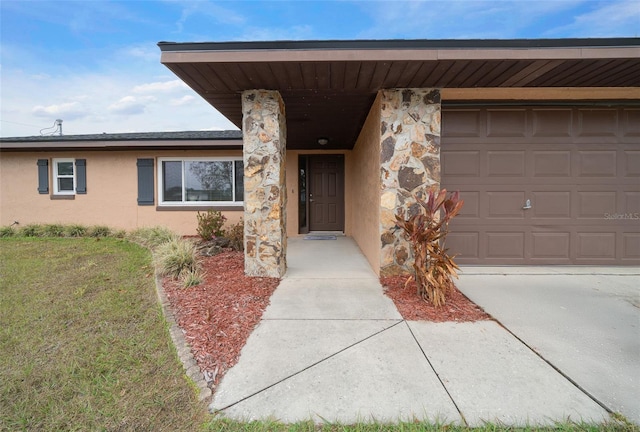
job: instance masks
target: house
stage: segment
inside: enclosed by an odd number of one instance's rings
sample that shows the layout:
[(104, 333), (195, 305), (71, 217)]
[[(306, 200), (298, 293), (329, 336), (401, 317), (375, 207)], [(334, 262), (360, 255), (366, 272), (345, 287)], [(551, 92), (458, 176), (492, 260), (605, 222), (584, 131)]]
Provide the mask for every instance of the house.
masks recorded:
[(18, 220), (20, 225), (35, 223), (78, 223), (88, 225), (104, 225), (129, 231), (139, 227), (163, 225), (181, 234), (195, 234), (197, 225), (196, 213), (212, 207), (198, 202), (198, 192), (188, 188), (183, 198), (181, 187), (176, 187), (181, 180), (181, 173), (176, 177), (176, 169), (185, 161), (215, 161), (213, 166), (227, 171), (226, 182), (218, 175), (218, 189), (227, 193), (214, 198), (217, 202), (215, 208), (223, 210), (230, 223), (236, 223), (242, 216), (242, 181), (237, 188), (237, 177), (229, 178), (228, 172), (241, 176), (237, 168), (242, 161), (242, 136), (240, 131), (201, 131), (195, 132), (140, 133), (48, 136), (6, 138), (0, 139), (0, 225), (7, 226)]
[(241, 137), (231, 132), (201, 140), (172, 137), (93, 138), (10, 139), (1, 139), (1, 223), (59, 220), (96, 221), (128, 227), (162, 223), (183, 233), (195, 231), (195, 209), (219, 208), (234, 220), (242, 216), (245, 222), (245, 269), (248, 275), (282, 276), (286, 269), (286, 238), (313, 231), (340, 231), (354, 238), (377, 274), (403, 273), (410, 259), (410, 249), (395, 226), (394, 216), (400, 207), (415, 211), (414, 195), (438, 187), (461, 191), (466, 206), (451, 225), (448, 244), (461, 264), (500, 265), (566, 264), (571, 265), (640, 265), (640, 38), (609, 39), (513, 40), (403, 40), (186, 43), (159, 42), (162, 63), (242, 130)]

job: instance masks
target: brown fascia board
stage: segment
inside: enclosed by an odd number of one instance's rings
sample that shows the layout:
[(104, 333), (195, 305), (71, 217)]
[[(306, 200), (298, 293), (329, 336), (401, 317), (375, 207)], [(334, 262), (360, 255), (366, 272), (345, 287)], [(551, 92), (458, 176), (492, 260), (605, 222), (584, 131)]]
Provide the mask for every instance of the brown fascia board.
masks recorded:
[(640, 58), (640, 38), (617, 38), (613, 39), (554, 39), (532, 40), (413, 40), (371, 41), (308, 41), (189, 43), (159, 42), (162, 63), (235, 62), (269, 62), (384, 61), (470, 60), (547, 59), (597, 59), (620, 58)]
[(110, 151), (121, 150), (183, 150), (200, 149), (227, 150), (242, 149), (242, 139), (191, 140), (177, 140), (155, 141), (132, 140), (120, 141), (57, 141), (21, 141), (19, 140), (11, 141), (4, 139), (0, 142), (0, 152), (5, 151), (54, 151), (77, 150), (106, 150)]

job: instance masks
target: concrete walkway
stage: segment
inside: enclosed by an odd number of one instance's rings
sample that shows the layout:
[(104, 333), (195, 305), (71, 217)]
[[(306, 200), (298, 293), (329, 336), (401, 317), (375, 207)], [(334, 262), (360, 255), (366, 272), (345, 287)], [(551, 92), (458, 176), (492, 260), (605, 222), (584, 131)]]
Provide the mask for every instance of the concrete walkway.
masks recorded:
[(546, 425), (565, 420), (599, 422), (608, 419), (608, 413), (599, 405), (516, 338), (495, 322), (457, 323), (410, 322), (402, 320), (391, 300), (384, 295), (376, 277), (352, 239), (340, 237), (336, 240), (317, 240), (289, 239), (288, 253), (289, 271), (274, 294), (260, 324), (249, 338), (237, 365), (227, 372), (215, 394), (211, 409), (236, 420), (276, 419), (286, 423), (312, 419), (316, 422), (388, 422), (422, 420), (478, 426), (487, 421), (516, 425)]

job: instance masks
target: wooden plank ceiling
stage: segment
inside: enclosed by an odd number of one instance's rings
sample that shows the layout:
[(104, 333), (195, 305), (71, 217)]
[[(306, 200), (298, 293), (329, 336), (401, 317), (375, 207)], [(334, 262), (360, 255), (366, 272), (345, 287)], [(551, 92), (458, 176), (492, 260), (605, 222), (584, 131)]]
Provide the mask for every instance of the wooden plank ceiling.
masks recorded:
[[(336, 149), (352, 148), (379, 89), (390, 88), (480, 88), (535, 87), (640, 87), (640, 59), (636, 57), (625, 58), (576, 58), (570, 59), (548, 58), (409, 60), (352, 61), (344, 60), (310, 61), (264, 61), (178, 62), (162, 61), (167, 67), (237, 126), (241, 128), (242, 118), (240, 93), (248, 89), (279, 89), (285, 102), (287, 119), (287, 147), (291, 149), (309, 149), (313, 148)], [(318, 137), (329, 137), (330, 143), (323, 147), (317, 146)]]

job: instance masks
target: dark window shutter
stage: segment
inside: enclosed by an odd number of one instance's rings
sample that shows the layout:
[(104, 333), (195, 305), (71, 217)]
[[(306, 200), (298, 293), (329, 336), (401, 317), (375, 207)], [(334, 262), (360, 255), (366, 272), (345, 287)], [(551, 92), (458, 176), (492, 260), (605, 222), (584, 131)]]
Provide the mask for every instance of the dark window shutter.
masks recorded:
[(37, 163), (38, 169), (38, 192), (41, 194), (47, 194), (49, 191), (49, 184), (48, 163), (48, 159), (38, 159)]
[(87, 194), (86, 177), (86, 159), (75, 159), (76, 171), (76, 194)]
[(137, 159), (138, 183), (138, 205), (142, 206), (145, 205), (154, 205), (154, 159)]

